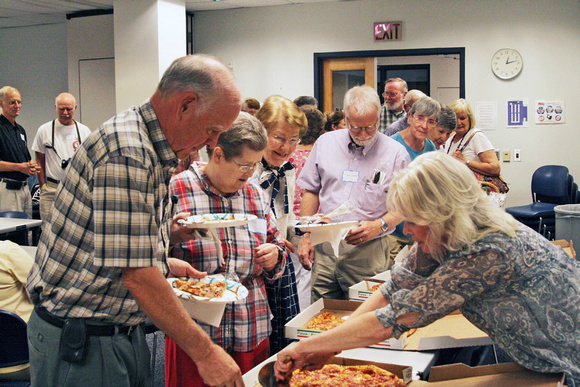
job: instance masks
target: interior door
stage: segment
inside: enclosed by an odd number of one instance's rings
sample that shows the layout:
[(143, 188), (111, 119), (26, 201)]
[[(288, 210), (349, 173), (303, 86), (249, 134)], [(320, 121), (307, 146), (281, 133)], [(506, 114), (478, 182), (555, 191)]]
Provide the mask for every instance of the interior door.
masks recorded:
[(323, 60), (323, 105), (322, 107), (324, 112), (330, 112), (336, 109), (343, 109), (342, 103), (344, 95), (347, 90), (355, 86), (365, 84), (374, 87), (375, 81), (375, 59), (371, 57), (365, 58), (331, 58)]

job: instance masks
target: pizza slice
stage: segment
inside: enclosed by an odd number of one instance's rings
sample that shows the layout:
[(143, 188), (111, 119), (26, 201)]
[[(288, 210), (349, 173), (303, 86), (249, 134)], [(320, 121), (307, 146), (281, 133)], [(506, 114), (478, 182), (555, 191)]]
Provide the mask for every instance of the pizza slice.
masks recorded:
[(174, 286), (178, 289), (196, 296), (208, 298), (222, 298), (226, 289), (226, 281), (215, 281), (210, 283), (206, 282), (196, 281), (189, 281), (178, 279), (174, 280)]
[(345, 320), (341, 318), (336, 316), (329, 312), (322, 312), (317, 315), (309, 321), (307, 325), (307, 329), (312, 329), (316, 330), (325, 331), (329, 330), (343, 323)]

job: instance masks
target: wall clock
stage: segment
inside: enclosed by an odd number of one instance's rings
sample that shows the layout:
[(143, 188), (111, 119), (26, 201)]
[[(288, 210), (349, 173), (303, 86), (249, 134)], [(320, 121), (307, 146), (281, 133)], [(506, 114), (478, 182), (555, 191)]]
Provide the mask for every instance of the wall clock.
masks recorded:
[(523, 67), (523, 60), (521, 54), (517, 50), (509, 48), (502, 48), (493, 55), (491, 62), (491, 67), (493, 72), (498, 78), (506, 80), (511, 79), (518, 75), (521, 71)]

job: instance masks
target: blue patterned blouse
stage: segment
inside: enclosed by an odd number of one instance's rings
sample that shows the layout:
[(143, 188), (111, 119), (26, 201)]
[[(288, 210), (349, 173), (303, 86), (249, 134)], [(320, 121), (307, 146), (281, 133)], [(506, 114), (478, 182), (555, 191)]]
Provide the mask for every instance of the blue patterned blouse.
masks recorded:
[[(393, 336), (397, 338), (408, 329), (425, 326), (459, 308), (468, 320), (486, 333), (517, 362), (527, 368), (541, 372), (566, 372), (568, 386), (580, 385), (580, 263), (567, 255), (561, 248), (554, 245), (537, 233), (523, 225), (518, 229), (516, 238), (511, 238), (504, 234), (492, 234), (459, 251), (445, 254), (440, 257), (428, 255), (415, 246), (401, 266), (393, 267), (391, 280), (381, 287), (382, 292), (391, 304), (374, 312), (385, 327), (393, 326)], [(420, 317), (413, 325), (407, 326), (396, 324), (396, 316), (419, 311)]]

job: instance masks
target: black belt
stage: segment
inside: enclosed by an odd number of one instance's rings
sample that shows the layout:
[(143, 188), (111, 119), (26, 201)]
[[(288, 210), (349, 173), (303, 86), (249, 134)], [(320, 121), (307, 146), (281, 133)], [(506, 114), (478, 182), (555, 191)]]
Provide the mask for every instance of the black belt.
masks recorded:
[[(113, 336), (117, 334), (125, 334), (129, 335), (140, 325), (127, 326), (129, 325), (94, 325), (87, 323), (86, 325), (87, 335), (92, 336)], [(59, 328), (63, 328), (65, 323), (65, 319), (55, 316), (47, 311), (46, 309), (36, 306), (35, 310), (38, 316), (46, 322)]]
[(18, 180), (11, 179), (3, 177), (0, 177), (0, 181), (3, 182), (14, 184), (20, 184), (20, 188), (21, 188), (27, 185), (27, 180), (22, 181)]
[(60, 183), (60, 181), (52, 178), (50, 177), (46, 177), (46, 180), (53, 183), (58, 184)]

